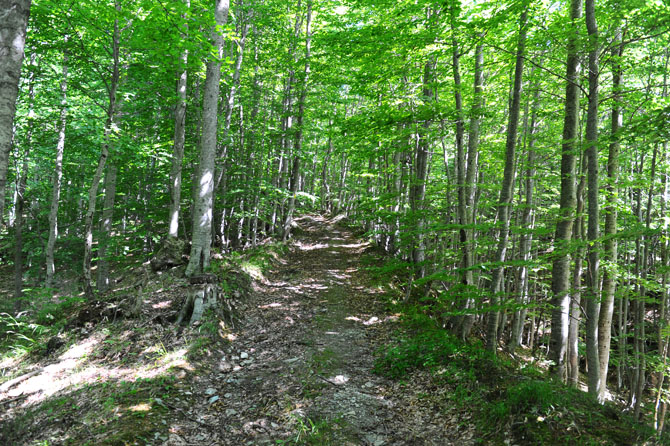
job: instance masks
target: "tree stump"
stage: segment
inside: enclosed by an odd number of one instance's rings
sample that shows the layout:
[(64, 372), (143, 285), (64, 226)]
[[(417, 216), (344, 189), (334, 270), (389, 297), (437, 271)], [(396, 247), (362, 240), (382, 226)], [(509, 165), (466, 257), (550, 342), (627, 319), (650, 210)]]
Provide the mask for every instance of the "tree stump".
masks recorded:
[(189, 280), (192, 285), (195, 285), (189, 293), (177, 319), (177, 325), (181, 325), (190, 315), (189, 326), (201, 320), (204, 313), (207, 309), (216, 308), (220, 289), (218, 284), (219, 278), (213, 274), (201, 274), (203, 275), (192, 276)]

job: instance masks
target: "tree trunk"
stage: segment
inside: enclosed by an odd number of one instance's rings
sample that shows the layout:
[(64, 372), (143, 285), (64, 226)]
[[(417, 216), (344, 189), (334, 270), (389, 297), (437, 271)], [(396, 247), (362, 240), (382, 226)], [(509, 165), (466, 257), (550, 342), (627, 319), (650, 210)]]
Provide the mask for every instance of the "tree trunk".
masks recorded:
[(23, 59), (27, 25), (30, 11), (31, 0), (0, 0), (0, 10), (2, 14), (0, 21), (0, 77), (0, 224), (4, 224), (4, 211), (9, 155), (12, 147), (14, 120), (21, 69)]
[(197, 182), (198, 191), (196, 195), (193, 217), (193, 236), (189, 262), (185, 272), (187, 276), (203, 273), (209, 267), (212, 232), (213, 195), (217, 132), (219, 87), (221, 72), (221, 65), (223, 42), (222, 29), (227, 22), (229, 9), (229, 0), (216, 0), (214, 14), (216, 24), (211, 33), (211, 39), (216, 55), (214, 59), (207, 62), (205, 86), (203, 105), (203, 131), (199, 159)]
[(598, 335), (600, 378), (601, 391), (599, 397), (602, 401), (607, 389), (607, 378), (609, 362), (613, 314), (616, 285), (617, 243), (616, 236), (619, 169), (619, 130), (622, 124), (620, 91), (622, 86), (622, 76), (621, 59), (623, 51), (623, 45), (621, 41), (621, 29), (616, 32), (615, 45), (612, 51), (613, 93), (613, 101), (611, 113), (611, 130), (607, 168), (608, 181), (606, 187), (607, 192), (605, 213), (604, 256), (605, 267), (603, 272), (602, 299), (599, 318)]
[[(62, 70), (61, 91), (61, 104), (58, 140), (56, 148), (55, 168), (54, 173), (49, 216), (49, 235), (46, 250), (46, 287), (50, 288), (54, 286), (55, 265), (54, 258), (54, 253), (55, 245), (58, 235), (58, 213), (61, 189), (62, 179), (63, 158), (65, 142), (65, 136), (67, 117), (67, 96), (68, 54), (64, 49), (63, 54)], [(67, 35), (64, 42), (67, 43)]]
[(305, 65), (300, 96), (298, 102), (298, 110), (296, 118), (296, 128), (294, 144), (294, 156), (289, 203), (283, 226), (282, 235), (282, 240), (286, 241), (289, 237), (295, 209), (296, 195), (299, 188), (300, 174), (300, 160), (302, 149), (304, 112), (310, 74), (311, 39), (312, 1), (307, 1), (306, 24), (306, 30)]
[(98, 245), (97, 280), (97, 288), (99, 292), (105, 292), (109, 287), (109, 263), (107, 257), (107, 248), (112, 228), (116, 190), (117, 170), (116, 163), (110, 162), (107, 165), (107, 169), (104, 186), (105, 194), (100, 225), (100, 235)]
[[(84, 237), (85, 237), (83, 267), (84, 289), (87, 299), (91, 299), (95, 296), (92, 287), (92, 272), (91, 268), (93, 239), (93, 218), (95, 213), (97, 196), (98, 189), (109, 153), (109, 149), (112, 129), (116, 113), (117, 103), (117, 91), (120, 77), (119, 66), (120, 30), (117, 18), (114, 23), (114, 30), (112, 40), (112, 55), (113, 59), (112, 74), (111, 80), (109, 84), (107, 116), (104, 130), (103, 143), (96, 170), (93, 177), (88, 196), (88, 208), (85, 217)], [(116, 5), (117, 12), (121, 9), (120, 2), (117, 0)]]
[(570, 286), (570, 245), (576, 200), (575, 181), (575, 151), (577, 147), (579, 102), (579, 62), (578, 45), (579, 35), (577, 22), (582, 16), (582, 0), (571, 0), (570, 10), (571, 28), (568, 44), (568, 51), (566, 75), (567, 80), (563, 135), (561, 153), (561, 177), (560, 208), (555, 237), (555, 255), (552, 267), (552, 305), (550, 357), (554, 364), (553, 373), (560, 380), (564, 379), (569, 320)]
[[(431, 122), (430, 120), (425, 120), (422, 124), (423, 129), (419, 130), (414, 159), (414, 173), (413, 178), (410, 184), (410, 203), (414, 214), (412, 218), (416, 220), (415, 229), (416, 233), (412, 255), (412, 261), (414, 265), (414, 275), (419, 279), (424, 277), (425, 273), (425, 244), (424, 223), (425, 217), (423, 214), (426, 188), (426, 184), (430, 159), (428, 137), (428, 132)], [(422, 91), (423, 95), (424, 105), (429, 106), (434, 99), (433, 87), (431, 86), (433, 75), (434, 61), (427, 61), (424, 66), (423, 87)]]
[[(170, 175), (170, 197), (169, 220), (168, 237), (177, 239), (178, 235), (181, 197), (182, 173), (182, 165), (184, 152), (185, 134), (186, 100), (186, 94), (188, 71), (187, 72), (188, 60), (188, 49), (184, 49), (180, 59), (182, 71), (177, 82), (177, 104), (175, 109), (173, 153), (171, 170)], [(182, 34), (182, 38), (186, 39), (188, 30), (188, 24), (185, 24)], [(184, 0), (187, 9), (190, 8), (190, 0)], [(185, 14), (181, 20), (186, 20)]]
[[(519, 277), (517, 289), (519, 293), (519, 304), (523, 307), (515, 312), (512, 326), (513, 326), (508, 346), (509, 351), (513, 352), (520, 344), (529, 300), (529, 270), (528, 263), (531, 258), (531, 248), (533, 235), (531, 231), (534, 227), (534, 208), (535, 204), (534, 195), (536, 169), (535, 164), (535, 144), (539, 127), (538, 114), (540, 95), (539, 77), (535, 82), (531, 115), (530, 120), (530, 131), (527, 137), (527, 162), (525, 178), (525, 206), (522, 217), (521, 226), (524, 230), (521, 235), (519, 244), (520, 258), (524, 263), (519, 269)], [(528, 133), (528, 106), (526, 106), (524, 121), (524, 129)], [(534, 65), (529, 76), (533, 78), (536, 70)]]
[(577, 245), (576, 252), (574, 258), (574, 268), (572, 278), (572, 292), (570, 298), (570, 306), (567, 351), (567, 370), (568, 384), (576, 388), (579, 383), (579, 331), (582, 314), (581, 302), (582, 292), (583, 260), (585, 256), (584, 235), (585, 231), (583, 211), (584, 211), (584, 195), (586, 187), (586, 174), (587, 164), (586, 157), (583, 156), (579, 176), (579, 183), (577, 189), (576, 196), (577, 200), (574, 225), (573, 239)]
[(506, 141), (505, 165), (497, 212), (498, 223), (501, 227), (498, 236), (498, 244), (495, 261), (498, 265), (493, 272), (490, 288), (492, 309), (489, 318), (487, 338), (487, 349), (495, 354), (498, 346), (498, 325), (500, 300), (498, 296), (500, 291), (509, 236), (514, 181), (516, 156), (515, 152), (520, 111), (523, 68), (524, 65), (527, 15), (527, 9), (525, 5), (520, 17), (520, 23), (511, 103), (510, 108)]
[(14, 259), (15, 275), (15, 285), (14, 289), (15, 305), (16, 310), (20, 309), (21, 303), (20, 299), (23, 294), (23, 232), (24, 224), (25, 196), (28, 174), (29, 160), (32, 144), (32, 135), (35, 124), (35, 114), (34, 110), (35, 94), (34, 90), (36, 65), (35, 60), (37, 59), (33, 51), (30, 62), (31, 69), (29, 77), (29, 89), (28, 94), (29, 108), (25, 146), (23, 153), (21, 170), (19, 172), (16, 186), (15, 225), (15, 255)]
[(588, 262), (586, 278), (586, 296), (587, 303), (586, 326), (586, 348), (588, 368), (588, 392), (602, 400), (600, 376), (600, 364), (598, 342), (598, 326), (600, 307), (599, 251), (600, 247), (599, 236), (599, 187), (598, 138), (598, 93), (599, 81), (598, 52), (599, 48), (598, 39), (598, 32), (595, 14), (595, 0), (586, 0), (585, 5), (586, 22), (589, 39), (589, 86), (588, 109), (586, 129), (586, 155), (588, 159), (588, 226), (587, 230), (588, 248)]

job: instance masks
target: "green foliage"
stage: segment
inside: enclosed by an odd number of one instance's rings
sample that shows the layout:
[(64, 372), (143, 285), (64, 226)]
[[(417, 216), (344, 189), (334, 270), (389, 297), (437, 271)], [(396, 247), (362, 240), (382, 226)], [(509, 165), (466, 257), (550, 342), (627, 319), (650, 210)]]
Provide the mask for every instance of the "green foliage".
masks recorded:
[(276, 440), (275, 444), (285, 446), (335, 446), (341, 444), (336, 436), (338, 431), (343, 428), (344, 423), (340, 418), (332, 419), (323, 419), (314, 421), (310, 418), (294, 417), (295, 423), (294, 432), (289, 440)]
[(470, 375), (473, 380), (479, 378), (484, 379), (489, 372), (497, 366), (498, 360), (487, 352), (480, 345), (466, 344), (448, 332), (436, 326), (435, 322), (427, 316), (418, 312), (414, 312), (404, 318), (404, 322), (409, 330), (409, 334), (402, 335), (396, 344), (386, 348), (381, 351), (375, 363), (375, 372), (393, 378), (402, 378), (417, 369), (441, 370), (446, 376), (445, 368), (460, 375), (464, 373)]

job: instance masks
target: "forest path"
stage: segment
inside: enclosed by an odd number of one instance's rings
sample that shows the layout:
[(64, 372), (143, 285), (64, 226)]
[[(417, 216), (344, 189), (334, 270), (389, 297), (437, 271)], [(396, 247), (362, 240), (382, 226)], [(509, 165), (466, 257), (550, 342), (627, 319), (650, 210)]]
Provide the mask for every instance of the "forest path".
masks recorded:
[(216, 400), (202, 416), (199, 428), (190, 431), (191, 441), (180, 443), (178, 435), (171, 435), (168, 444), (193, 444), (194, 440), (214, 444), (236, 445), (291, 444), (335, 445), (469, 445), (471, 433), (456, 426), (459, 415), (437, 412), (430, 400), (432, 391), (438, 398), (441, 391), (414, 385), (406, 386), (393, 382), (372, 373), (375, 351), (389, 334), (395, 317), (385, 312), (380, 289), (372, 285), (361, 265), (361, 255), (370, 246), (333, 221), (317, 216), (305, 216), (298, 220), (300, 229), (287, 254), (270, 277), (257, 282), (244, 317), (244, 327), (235, 334), (235, 338), (212, 366), (214, 376), (204, 379), (200, 393), (208, 387), (207, 395)]

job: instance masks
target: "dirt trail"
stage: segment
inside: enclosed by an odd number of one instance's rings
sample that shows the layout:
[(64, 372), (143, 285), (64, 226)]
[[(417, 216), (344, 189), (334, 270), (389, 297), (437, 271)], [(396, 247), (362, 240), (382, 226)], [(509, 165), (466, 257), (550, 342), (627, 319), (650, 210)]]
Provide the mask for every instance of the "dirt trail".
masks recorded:
[[(386, 333), (394, 318), (384, 312), (379, 289), (372, 287), (360, 264), (361, 255), (368, 245), (334, 222), (312, 216), (299, 219), (300, 230), (287, 257), (270, 278), (255, 285), (255, 292), (244, 315), (245, 324), (228, 348), (211, 365), (220, 372), (212, 377), (203, 377), (199, 392), (214, 401), (192, 429), (185, 426), (173, 428), (167, 445), (202, 444), (243, 445), (283, 444), (346, 445), (430, 445), (469, 444), (468, 438), (458, 433), (454, 426), (454, 416), (435, 411), (424, 393), (402, 387), (372, 373), (378, 333)], [(180, 431), (188, 434), (187, 438), (180, 436)]]

